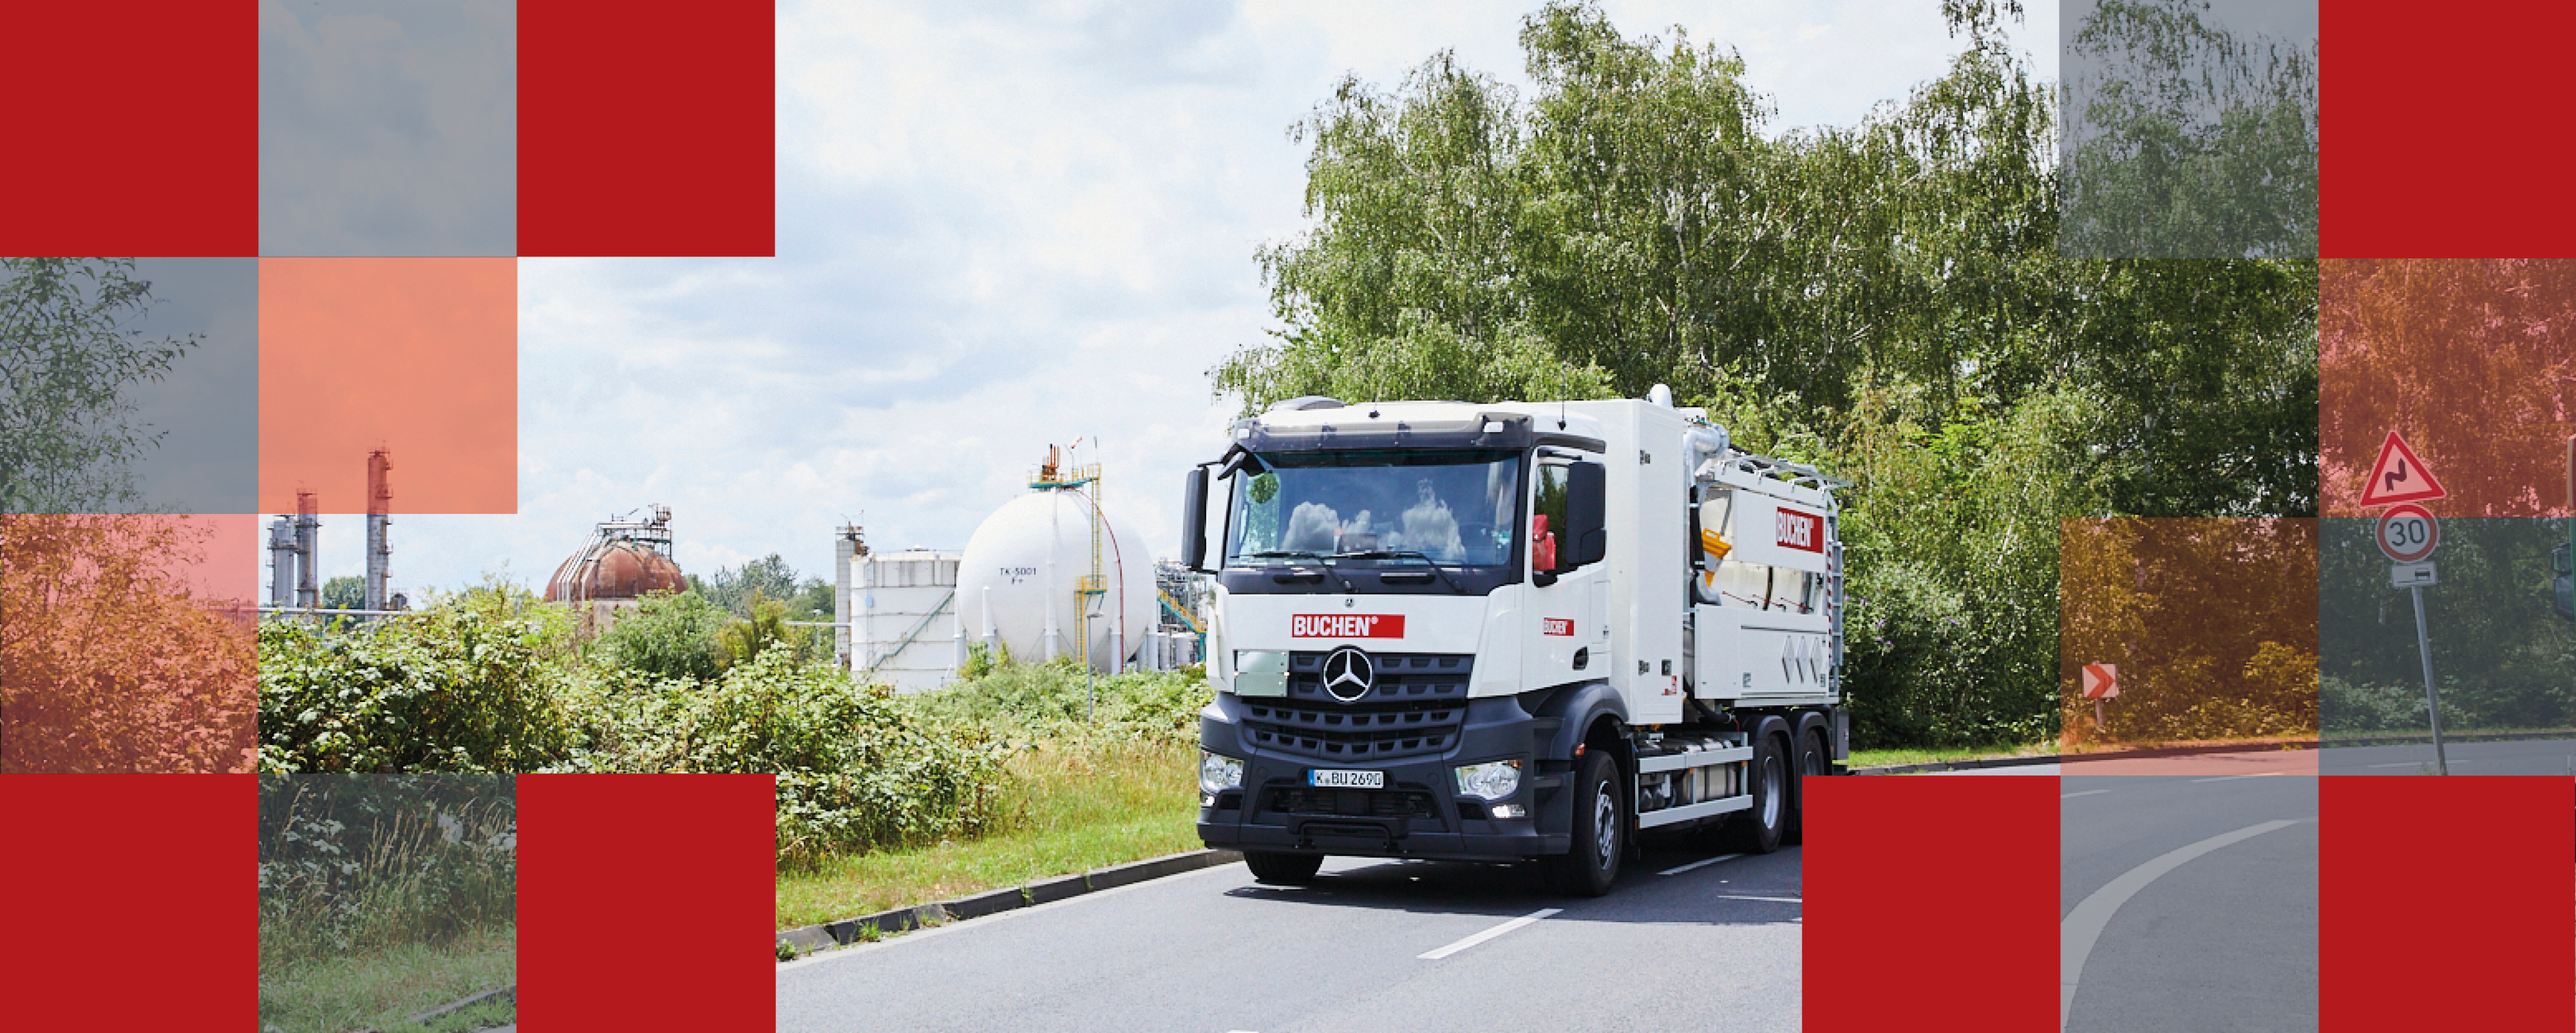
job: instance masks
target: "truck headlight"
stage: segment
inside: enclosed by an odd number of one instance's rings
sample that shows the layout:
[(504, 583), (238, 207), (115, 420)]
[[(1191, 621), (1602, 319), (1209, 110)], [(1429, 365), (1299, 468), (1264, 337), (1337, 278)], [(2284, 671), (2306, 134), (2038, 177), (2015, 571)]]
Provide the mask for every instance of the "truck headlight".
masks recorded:
[(1463, 766), (1455, 769), (1458, 791), (1463, 795), (1473, 796), (1490, 801), (1508, 798), (1516, 792), (1520, 779), (1522, 762), (1516, 759)]
[(1214, 794), (1226, 789), (1238, 788), (1241, 784), (1243, 773), (1243, 761), (1203, 750), (1199, 776), (1199, 785), (1204, 794)]

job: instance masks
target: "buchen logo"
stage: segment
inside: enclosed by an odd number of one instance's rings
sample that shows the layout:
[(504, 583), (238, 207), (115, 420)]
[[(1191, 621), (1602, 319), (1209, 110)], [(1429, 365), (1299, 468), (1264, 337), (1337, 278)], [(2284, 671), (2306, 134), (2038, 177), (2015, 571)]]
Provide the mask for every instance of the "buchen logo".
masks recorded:
[(1781, 547), (1821, 553), (1822, 549), (1821, 520), (1818, 516), (1782, 508), (1777, 510), (1775, 544)]
[(1292, 616), (1290, 632), (1292, 638), (1403, 638), (1405, 617), (1401, 615), (1305, 614)]

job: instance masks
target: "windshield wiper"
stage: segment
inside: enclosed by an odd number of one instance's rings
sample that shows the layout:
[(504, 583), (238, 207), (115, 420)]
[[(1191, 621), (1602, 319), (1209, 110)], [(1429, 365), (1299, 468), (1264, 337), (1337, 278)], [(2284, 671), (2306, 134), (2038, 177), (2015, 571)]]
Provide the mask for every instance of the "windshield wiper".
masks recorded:
[(1327, 558), (1323, 555), (1312, 551), (1269, 550), (1242, 554), (1238, 558), (1276, 559), (1293, 558), (1304, 558), (1316, 560), (1320, 563)]
[(1466, 594), (1465, 590), (1449, 577), (1444, 565), (1418, 550), (1370, 550), (1356, 552), (1336, 553), (1334, 558), (1373, 559), (1418, 559), (1423, 563), (1457, 594)]

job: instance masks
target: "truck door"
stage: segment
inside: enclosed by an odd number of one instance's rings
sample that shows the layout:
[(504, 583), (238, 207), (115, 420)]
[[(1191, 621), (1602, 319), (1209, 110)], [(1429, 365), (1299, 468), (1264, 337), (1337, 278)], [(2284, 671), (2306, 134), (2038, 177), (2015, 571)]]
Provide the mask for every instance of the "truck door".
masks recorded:
[(1536, 688), (1605, 678), (1610, 670), (1607, 564), (1597, 562), (1567, 570), (1574, 548), (1566, 536), (1570, 469), (1576, 458), (1543, 449), (1534, 465), (1529, 524), (1530, 605), (1524, 611), (1530, 624), (1523, 657), (1525, 685)]

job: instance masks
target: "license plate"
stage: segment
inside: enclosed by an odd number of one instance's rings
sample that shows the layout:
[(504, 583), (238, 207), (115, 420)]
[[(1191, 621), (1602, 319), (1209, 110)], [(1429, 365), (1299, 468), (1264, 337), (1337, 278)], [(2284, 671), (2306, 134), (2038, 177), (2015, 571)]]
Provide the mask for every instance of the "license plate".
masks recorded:
[(1381, 771), (1354, 770), (1312, 769), (1309, 773), (1309, 785), (1313, 787), (1383, 789), (1385, 784), (1385, 773)]

